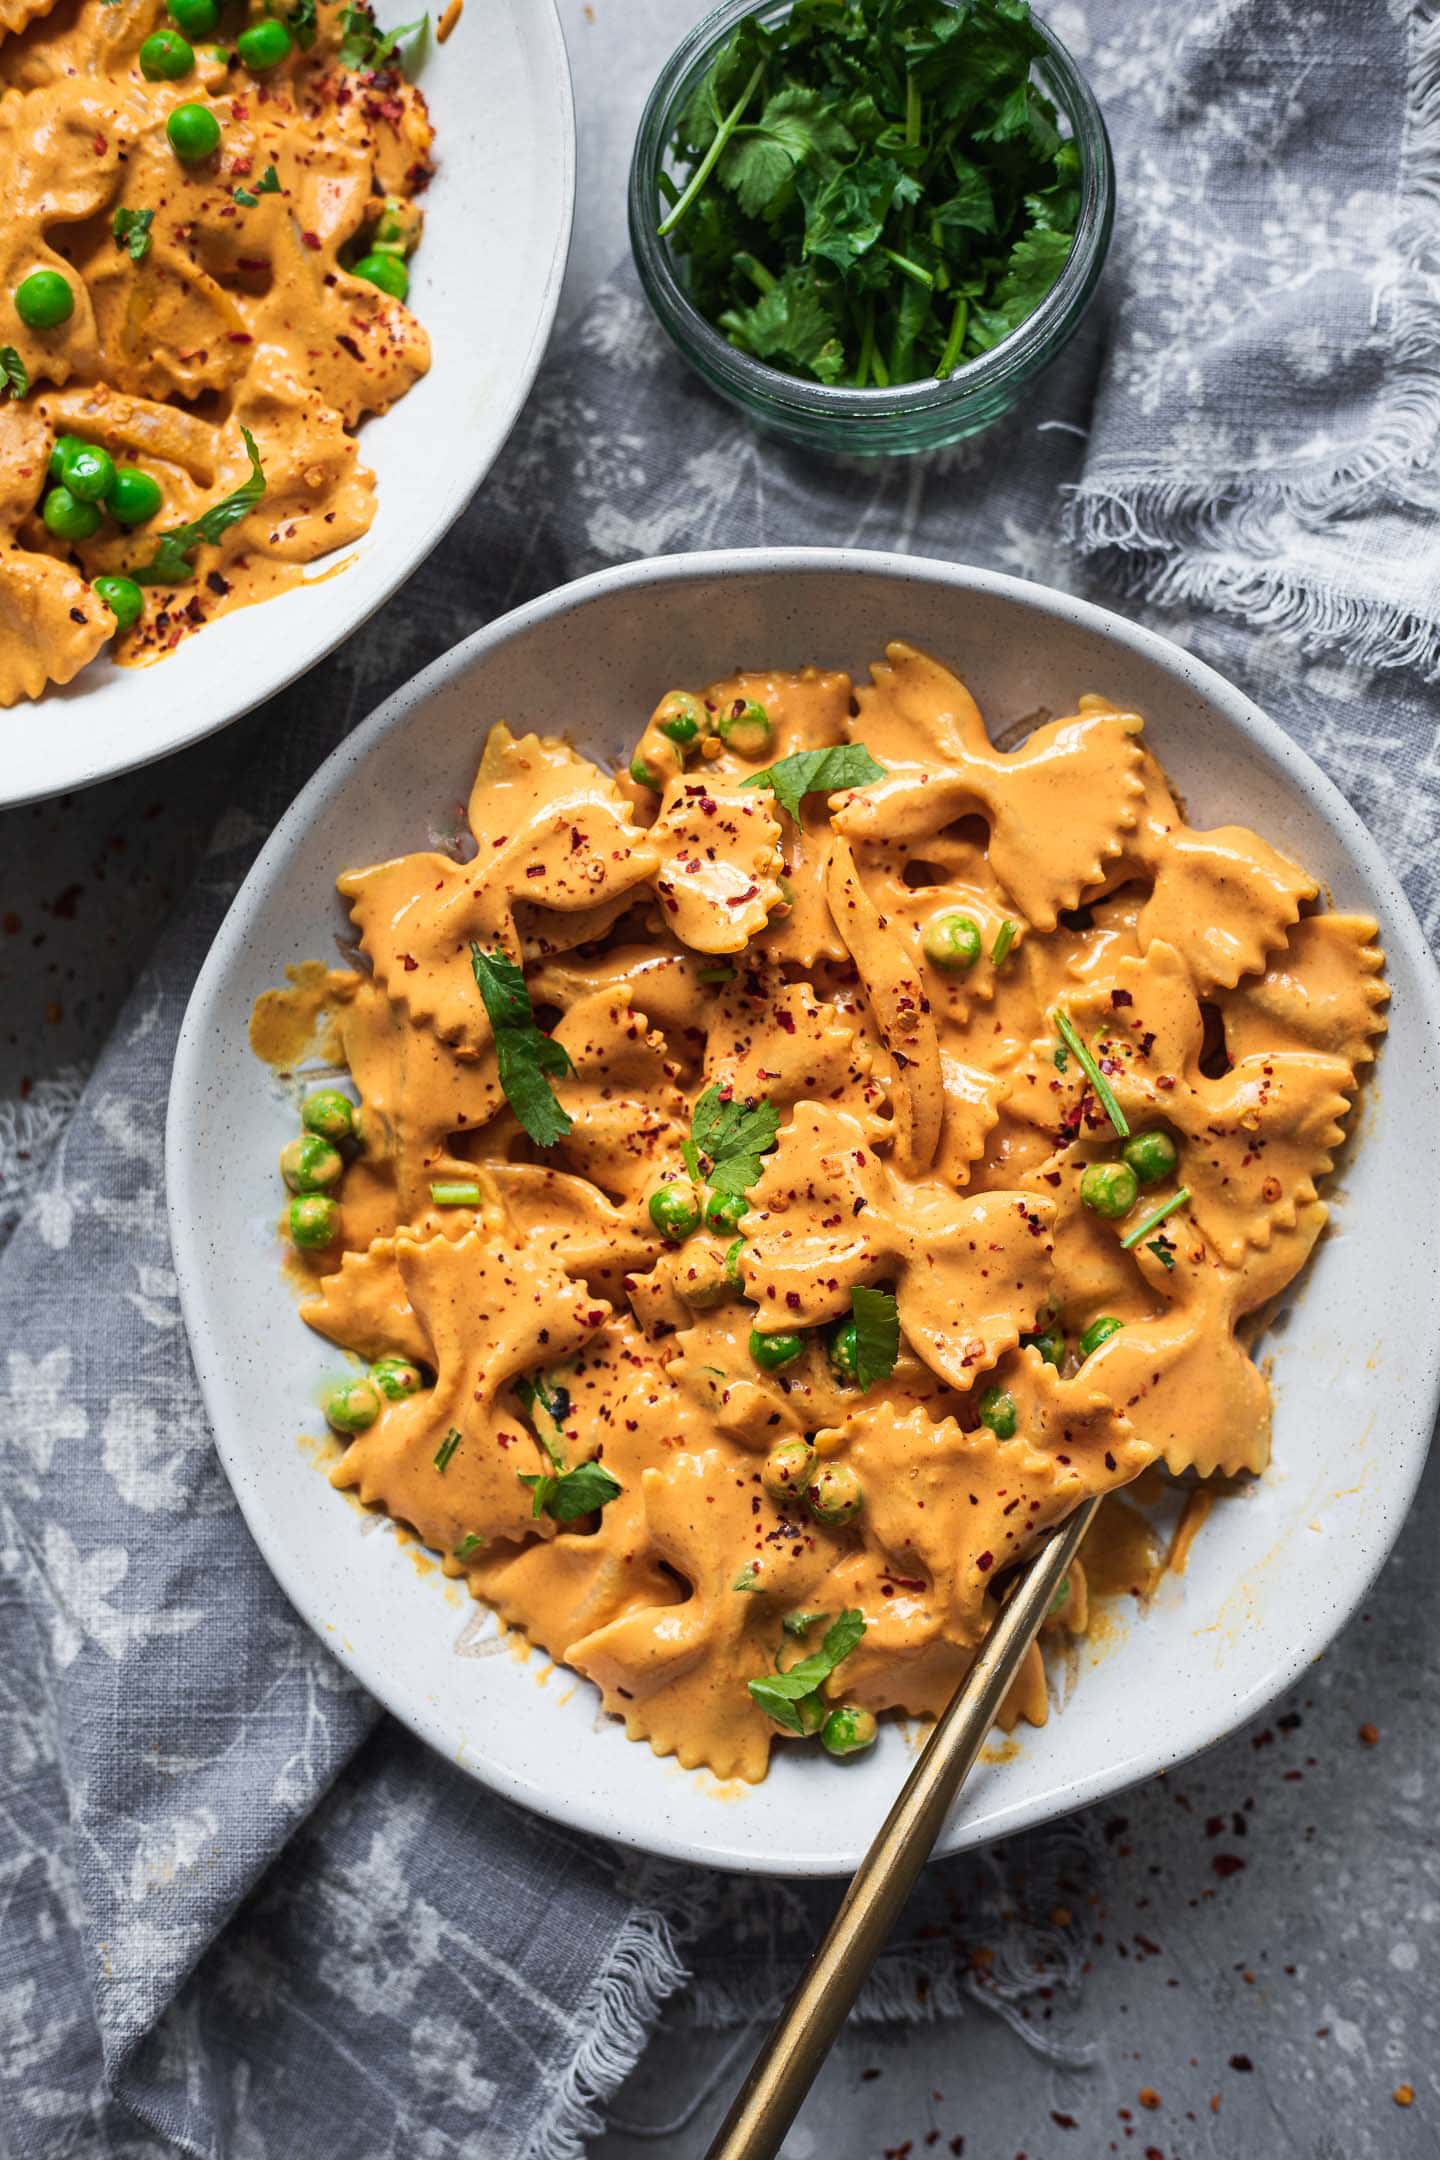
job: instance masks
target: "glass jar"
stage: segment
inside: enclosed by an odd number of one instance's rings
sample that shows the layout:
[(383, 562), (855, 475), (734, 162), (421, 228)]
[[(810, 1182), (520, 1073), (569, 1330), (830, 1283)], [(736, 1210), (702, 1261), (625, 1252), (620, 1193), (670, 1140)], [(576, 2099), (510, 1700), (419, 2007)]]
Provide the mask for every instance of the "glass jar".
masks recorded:
[(734, 346), (691, 304), (672, 245), (656, 236), (667, 207), (658, 185), (680, 112), (723, 40), (747, 14), (773, 25), (788, 12), (789, 0), (726, 0), (687, 34), (662, 71), (642, 113), (631, 165), (628, 202), (631, 243), (643, 290), (663, 327), (696, 373), (758, 424), (806, 447), (861, 456), (911, 454), (953, 443), (990, 425), (1012, 407), (1073, 335), (1094, 293), (1108, 249), (1114, 214), (1114, 168), (1108, 136), (1096, 99), (1067, 50), (1042, 21), (1034, 23), (1047, 48), (1033, 72), (1066, 121), (1081, 156), (1081, 197), (1073, 248), (1058, 281), (1034, 312), (991, 351), (963, 363), (949, 376), (865, 389), (825, 384), (782, 372)]

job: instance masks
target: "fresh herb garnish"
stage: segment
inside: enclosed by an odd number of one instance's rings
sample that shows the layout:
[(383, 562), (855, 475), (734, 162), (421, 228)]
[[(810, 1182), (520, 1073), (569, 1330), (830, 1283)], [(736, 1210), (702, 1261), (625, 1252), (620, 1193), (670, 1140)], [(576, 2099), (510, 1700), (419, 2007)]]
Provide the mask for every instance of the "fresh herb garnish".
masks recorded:
[(696, 976), (697, 981), (704, 984), (723, 984), (735, 980), (736, 970), (728, 964), (698, 968)]
[(340, 24), (343, 33), (338, 55), (341, 65), (353, 71), (381, 71), (393, 60), (405, 71), (419, 62), (428, 41), (429, 18), (424, 16), (384, 34), (367, 7), (348, 6), (341, 11)]
[(1019, 926), (1014, 919), (1005, 919), (1001, 924), (993, 944), (991, 954), (992, 967), (998, 968), (1004, 963), (1013, 947)]
[(1129, 1138), (1131, 1129), (1107, 1080), (1067, 1014), (1057, 1007), (1051, 1017), (1064, 1046), (1075, 1056), (1091, 1085), (1105, 1113), (1119, 1137)]
[(863, 1613), (855, 1608), (842, 1611), (825, 1634), (821, 1648), (786, 1670), (746, 1683), (753, 1702), (788, 1731), (801, 1736), (807, 1730), (798, 1704), (815, 1694), (843, 1660), (850, 1655), (862, 1639), (867, 1625)]
[(691, 1178), (699, 1183), (704, 1178), (714, 1192), (745, 1195), (761, 1176), (763, 1156), (775, 1146), (780, 1121), (779, 1110), (766, 1100), (748, 1104), (725, 1095), (717, 1083), (703, 1091), (694, 1106), (690, 1136), (681, 1147)]
[(452, 1426), (447, 1432), (445, 1437), (434, 1456), (434, 1465), (438, 1473), (444, 1474), (453, 1456), (461, 1443), (462, 1436), (458, 1429)]
[(317, 33), (317, 11), (316, 0), (296, 0), (296, 4), (287, 11), (284, 18), (296, 42), (303, 51), (308, 51), (314, 44)]
[(802, 1610), (788, 1614), (782, 1619), (782, 1628), (786, 1634), (801, 1640), (812, 1625), (824, 1617), (823, 1612)]
[(135, 209), (119, 206), (113, 211), (112, 230), (116, 242), (128, 252), (130, 259), (137, 264), (144, 260), (151, 247), (151, 227), (155, 214), (153, 209)]
[(484, 1544), (485, 1540), (481, 1534), (472, 1532), (467, 1534), (460, 1545), (454, 1549), (454, 1557), (458, 1559), (464, 1559), (469, 1557)]
[(242, 436), (251, 467), (250, 479), (194, 520), (163, 532), (150, 563), (128, 568), (124, 574), (139, 583), (178, 584), (190, 580), (195, 573), (189, 558), (200, 545), (216, 545), (226, 530), (246, 516), (265, 495), (265, 476), (252, 434), (242, 426)]
[(735, 346), (792, 374), (863, 387), (942, 376), (993, 347), (1040, 305), (1070, 256), (1080, 197), (1079, 148), (1058, 134), (1056, 109), (1031, 78), (1032, 63), (1047, 51), (1023, 0), (974, 0), (948, 7), (931, 0), (799, 0), (774, 28), (747, 16), (723, 43), (680, 116), (671, 147), (680, 185), (660, 175), (668, 207), (657, 229), (674, 240), (695, 305)]
[(758, 1563), (752, 1562), (737, 1576), (731, 1585), (732, 1591), (745, 1592), (758, 1590), (760, 1586), (760, 1572)]
[(239, 205), (245, 207), (254, 207), (258, 205), (259, 199), (258, 195), (241, 186), (236, 186), (232, 192), (233, 200)]
[(1063, 1042), (1056, 1044), (1053, 1054), (1053, 1063), (1056, 1070), (1063, 1074), (1068, 1071), (1070, 1052)]
[(1061, 1582), (1056, 1591), (1047, 1610), (1047, 1618), (1052, 1617), (1061, 1609), (1068, 1599), (1070, 1591), (1070, 1579), (1068, 1574)]
[(547, 1077), (563, 1078), (575, 1071), (566, 1049), (538, 1027), (522, 970), (498, 947), (490, 954), (473, 942), (470, 947), (473, 973), (492, 1027), (502, 1091), (527, 1135), (539, 1145), (550, 1146), (571, 1130), (572, 1120), (557, 1100)]
[(899, 1355), (899, 1333), (897, 1301), (893, 1293), (857, 1285), (852, 1291), (851, 1305), (855, 1328), (856, 1383), (863, 1390), (891, 1376)]
[(1173, 1271), (1175, 1264), (1174, 1248), (1169, 1240), (1159, 1237), (1149, 1242), (1144, 1249), (1154, 1254), (1167, 1271)]
[(558, 1474), (533, 1475), (518, 1473), (520, 1479), (533, 1493), (533, 1516), (538, 1518), (543, 1512), (559, 1522), (572, 1521), (602, 1508), (619, 1495), (622, 1489), (619, 1483), (600, 1462), (591, 1460)]
[(276, 167), (271, 162), (266, 167), (260, 179), (256, 184), (257, 194), (281, 193), (281, 185)]
[(430, 1193), (433, 1204), (440, 1207), (479, 1207), (482, 1198), (480, 1186), (477, 1182), (455, 1181), (435, 1181), (430, 1184)]
[(30, 380), (25, 363), (15, 347), (7, 344), (0, 347), (0, 399), (7, 395), (16, 400), (23, 399), (29, 392)]
[(794, 753), (741, 782), (743, 788), (765, 787), (772, 789), (779, 803), (795, 822), (800, 822), (802, 798), (809, 793), (828, 792), (867, 785), (885, 777), (887, 772), (861, 743), (848, 743)]
[(1152, 1232), (1172, 1214), (1189, 1202), (1191, 1195), (1188, 1187), (1182, 1186), (1172, 1197), (1153, 1210), (1121, 1238), (1121, 1249), (1131, 1249)]
[(521, 1379), (515, 1383), (516, 1392), (537, 1436), (556, 1470), (566, 1469), (566, 1456), (563, 1444), (564, 1426), (572, 1407), (569, 1390), (561, 1384), (548, 1389), (543, 1375), (532, 1379)]

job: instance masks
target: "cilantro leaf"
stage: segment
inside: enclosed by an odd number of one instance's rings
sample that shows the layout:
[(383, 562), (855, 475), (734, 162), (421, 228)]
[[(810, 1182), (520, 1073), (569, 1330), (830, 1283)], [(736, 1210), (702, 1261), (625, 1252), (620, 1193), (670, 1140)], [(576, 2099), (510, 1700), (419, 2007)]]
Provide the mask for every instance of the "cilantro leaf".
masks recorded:
[(122, 205), (115, 209), (112, 221), (112, 231), (117, 244), (124, 248), (133, 262), (138, 263), (144, 260), (151, 247), (150, 229), (155, 215), (154, 209), (131, 209)]
[(234, 202), (243, 207), (253, 207), (258, 205), (259, 196), (238, 185), (232, 191)]
[(899, 1355), (898, 1303), (892, 1293), (858, 1285), (852, 1290), (851, 1305), (856, 1331), (856, 1381), (862, 1390), (891, 1376)]
[(380, 71), (396, 60), (406, 72), (419, 62), (428, 42), (428, 15), (401, 26), (387, 34), (382, 32), (368, 6), (348, 6), (341, 10), (340, 25), (343, 34), (338, 54), (341, 65), (354, 72)]
[(454, 1549), (454, 1557), (458, 1559), (466, 1559), (483, 1546), (485, 1541), (481, 1534), (472, 1532), (467, 1534), (459, 1546)]
[(470, 947), (473, 973), (489, 1018), (495, 1042), (501, 1086), (507, 1100), (530, 1139), (549, 1147), (571, 1130), (572, 1121), (548, 1084), (549, 1077), (564, 1077), (574, 1072), (566, 1049), (538, 1028), (522, 970), (499, 948), (488, 955), (473, 941)]
[(863, 743), (847, 743), (794, 753), (742, 782), (743, 787), (769, 787), (784, 810), (798, 823), (802, 798), (808, 794), (864, 786), (886, 777), (886, 768), (877, 762)]
[(315, 43), (318, 25), (316, 0), (296, 0), (286, 13), (284, 18), (296, 42), (303, 51), (308, 51)]
[(854, 152), (856, 146), (837, 110), (827, 102), (821, 90), (794, 86), (780, 91), (768, 99), (756, 123), (737, 127), (716, 168), (721, 183), (734, 191), (743, 211), (758, 216), (784, 195), (798, 165)]
[(572, 1400), (568, 1388), (562, 1385), (551, 1386), (543, 1375), (515, 1382), (516, 1392), (538, 1438), (557, 1470), (565, 1470), (564, 1425), (571, 1412)]
[(783, 1616), (782, 1627), (785, 1633), (798, 1639), (803, 1638), (811, 1626), (824, 1616), (821, 1612), (801, 1610)]
[(1055, 284), (1068, 259), (1073, 242), (1072, 233), (1038, 229), (1016, 243), (1007, 270), (997, 286), (991, 307), (972, 307), (970, 337), (983, 350), (989, 350), (1037, 308)]
[(6, 344), (0, 347), (0, 399), (7, 395), (16, 400), (22, 399), (29, 393), (30, 379), (24, 361), (14, 346)]
[(601, 1509), (620, 1494), (622, 1486), (600, 1462), (591, 1460), (558, 1474), (516, 1474), (533, 1495), (532, 1515), (537, 1518), (546, 1513), (559, 1523), (573, 1521)]
[(125, 574), (139, 583), (178, 584), (194, 578), (195, 572), (189, 558), (201, 545), (216, 545), (226, 530), (245, 517), (265, 495), (265, 477), (253, 436), (242, 426), (242, 436), (251, 467), (249, 479), (194, 520), (162, 532), (150, 563), (128, 568)]
[(260, 194), (281, 193), (281, 185), (276, 167), (271, 162), (266, 167), (260, 179), (256, 184), (256, 192)]
[(789, 361), (822, 381), (837, 382), (845, 371), (844, 351), (830, 306), (812, 273), (798, 266), (791, 268), (750, 306), (726, 309), (720, 320), (731, 341), (761, 359)]
[(858, 1646), (868, 1626), (861, 1610), (845, 1609), (829, 1627), (819, 1649), (787, 1669), (746, 1683), (753, 1702), (787, 1730), (800, 1736), (806, 1729), (798, 1705), (807, 1698), (815, 1695), (837, 1667)]
[(761, 1176), (763, 1156), (775, 1147), (780, 1121), (779, 1109), (767, 1101), (747, 1104), (727, 1095), (718, 1083), (710, 1085), (697, 1100), (692, 1113), (691, 1136), (682, 1149), (692, 1179), (704, 1178), (714, 1192), (745, 1195)]
[(760, 1573), (758, 1563), (752, 1562), (737, 1575), (731, 1586), (732, 1591), (741, 1592), (757, 1591), (760, 1586)]

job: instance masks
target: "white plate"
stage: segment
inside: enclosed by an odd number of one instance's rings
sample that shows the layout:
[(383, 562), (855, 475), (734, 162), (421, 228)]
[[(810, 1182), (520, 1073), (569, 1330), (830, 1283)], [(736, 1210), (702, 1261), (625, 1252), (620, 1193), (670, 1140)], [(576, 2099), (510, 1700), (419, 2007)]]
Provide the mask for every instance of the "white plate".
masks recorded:
[(436, 1573), (423, 1580), (407, 1547), (333, 1490), (296, 1444), (337, 1355), (301, 1325), (276, 1262), (276, 1156), (294, 1128), (294, 1106), (246, 1048), (251, 1002), (295, 961), (329, 954), (346, 921), (331, 884), (336, 870), (420, 847), (463, 803), (490, 722), (570, 733), (592, 755), (618, 756), (664, 689), (752, 666), (863, 665), (897, 635), (936, 652), (967, 678), (994, 728), (1094, 688), (1147, 714), (1149, 735), (1200, 825), (1242, 819), (1297, 856), (1330, 887), (1336, 905), (1379, 917), (1393, 991), (1390, 1035), (1360, 1110), (1363, 1144), (1344, 1162), (1333, 1225), (1272, 1348), (1276, 1379), (1275, 1464), (1249, 1497), (1220, 1507), (1190, 1562), (1102, 1654), (1083, 1650), (1074, 1693), (1043, 1730), (1026, 1730), (974, 1775), (939, 1849), (951, 1852), (1105, 1796), (1204, 1747), (1259, 1711), (1323, 1649), (1359, 1602), (1396, 1536), (1420, 1474), (1440, 1384), (1432, 1300), (1440, 1255), (1433, 1191), (1440, 1095), (1440, 979), (1406, 899), (1355, 815), (1305, 755), (1236, 690), (1180, 650), (1108, 613), (1031, 584), (939, 563), (842, 550), (774, 550), (651, 560), (580, 581), (491, 626), (435, 663), (344, 743), (287, 813), (240, 893), (199, 978), (179, 1042), (170, 1103), (166, 1170), (174, 1246), (190, 1340), (224, 1464), (261, 1551), (302, 1615), (370, 1690), (417, 1732), (488, 1785), (556, 1819), (667, 1855), (744, 1870), (825, 1874), (854, 1866), (912, 1760), (905, 1733), (889, 1724), (873, 1754), (839, 1767), (810, 1751), (782, 1749), (764, 1786), (720, 1788), (626, 1740), (586, 1682), (508, 1654), (476, 1655), (495, 1626)]
[(433, 45), (420, 78), (436, 128), (436, 174), (424, 196), (425, 234), (412, 266), (411, 304), (431, 335), (432, 369), (389, 413), (361, 424), (360, 457), (377, 475), (377, 513), (369, 532), (355, 546), (310, 567), (312, 583), (215, 621), (156, 666), (122, 669), (103, 656), (67, 687), (0, 713), (0, 807), (84, 785), (168, 754), (229, 724), (310, 667), (353, 631), (410, 576), (465, 507), (500, 452), (533, 381), (553, 322), (568, 250), (575, 188), (575, 129), (568, 61), (553, 0), (474, 0), (445, 46)]

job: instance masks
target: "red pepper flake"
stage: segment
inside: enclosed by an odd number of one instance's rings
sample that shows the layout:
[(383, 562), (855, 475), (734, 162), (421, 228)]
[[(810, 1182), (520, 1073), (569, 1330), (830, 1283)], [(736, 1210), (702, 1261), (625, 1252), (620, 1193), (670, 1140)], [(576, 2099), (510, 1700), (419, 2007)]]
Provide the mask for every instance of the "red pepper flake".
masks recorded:
[(301, 236), (303, 243), (312, 250), (319, 251), (321, 247), (319, 235), (311, 231), (302, 231)]
[(1358, 1728), (1358, 1736), (1361, 1742), (1369, 1748), (1378, 1745), (1380, 1735), (1377, 1727), (1372, 1723), (1367, 1721)]
[(411, 955), (402, 953), (400, 956), (405, 972), (417, 971), (419, 965), (418, 961)]
[(1244, 2054), (1233, 2054), (1229, 2059), (1229, 2067), (1234, 2071), (1241, 2073), (1251, 2073), (1254, 2068), (1253, 2062), (1249, 2056)]
[(1133, 1006), (1133, 994), (1122, 988), (1114, 988), (1110, 994), (1110, 1004), (1116, 1009)]
[(363, 362), (363, 356), (360, 349), (355, 340), (345, 333), (337, 334), (337, 344), (357, 362)]
[(988, 1572), (993, 1564), (993, 1553), (988, 1550), (977, 1556), (976, 1565), (979, 1572), (984, 1573)]
[(1223, 1879), (1228, 1879), (1244, 1870), (1247, 1864), (1244, 1858), (1235, 1854), (1222, 1852), (1212, 1855), (1211, 1861), (1212, 1870)]
[(1138, 2096), (1139, 2104), (1144, 2108), (1151, 2111), (1158, 2110), (1161, 2105), (1161, 2097), (1155, 2089), (1148, 2086), (1140, 2089)]

